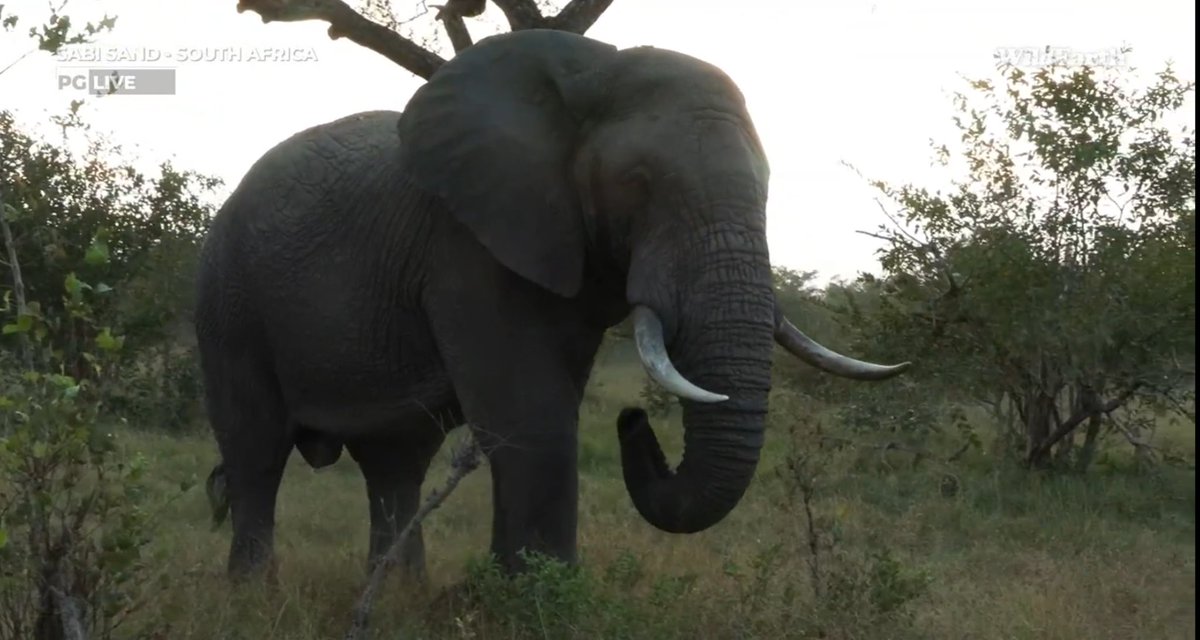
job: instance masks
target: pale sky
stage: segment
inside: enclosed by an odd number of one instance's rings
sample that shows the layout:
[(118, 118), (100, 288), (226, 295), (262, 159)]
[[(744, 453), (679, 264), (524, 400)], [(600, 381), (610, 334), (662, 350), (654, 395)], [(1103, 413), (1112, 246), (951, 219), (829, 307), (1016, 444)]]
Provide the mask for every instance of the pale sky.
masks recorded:
[[(951, 92), (965, 88), (962, 77), (992, 76), (996, 47), (1062, 47), (1086, 54), (1133, 46), (1128, 62), (1143, 73), (1155, 72), (1171, 59), (1180, 78), (1195, 79), (1195, 4), (1178, 0), (828, 0), (812, 2), (784, 0), (616, 0), (587, 35), (620, 47), (648, 45), (677, 50), (721, 66), (742, 89), (772, 165), (767, 229), (773, 264), (820, 271), (821, 281), (879, 269), (873, 253), (880, 242), (854, 232), (874, 229), (883, 221), (870, 186), (840, 163), (850, 162), (871, 178), (934, 185), (929, 139), (953, 143)], [(296, 131), (362, 110), (401, 109), (421, 80), (377, 54), (346, 40), (330, 41), (323, 22), (263, 24), (256, 13), (237, 14), (235, 0), (72, 0), (67, 7), (77, 19), (94, 19), (106, 12), (118, 16), (115, 30), (98, 40), (100, 47), (143, 48), (161, 51), (299, 47), (306, 62), (156, 62), (178, 68), (175, 96), (111, 96), (89, 100), (84, 119), (151, 163), (170, 157), (179, 167), (222, 176), (227, 194), (261, 154)], [(0, 107), (14, 109), (24, 123), (45, 123), (49, 113), (61, 113), (78, 93), (56, 88), (56, 69), (66, 64), (38, 51), (0, 76)], [(0, 38), (0, 69), (31, 48), (25, 26)], [(29, 18), (46, 16), (47, 0), (8, 0), (5, 11)], [(467, 19), (477, 38), (493, 33), (503, 14), (489, 3), (488, 22)], [(420, 5), (412, 0), (394, 1), (401, 10)]]

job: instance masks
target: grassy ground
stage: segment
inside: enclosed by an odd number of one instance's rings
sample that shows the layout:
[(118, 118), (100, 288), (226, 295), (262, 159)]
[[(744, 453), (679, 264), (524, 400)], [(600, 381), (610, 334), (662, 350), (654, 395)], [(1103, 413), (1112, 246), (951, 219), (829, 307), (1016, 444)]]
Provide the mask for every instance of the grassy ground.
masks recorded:
[[(819, 565), (814, 572), (804, 493), (787, 463), (797, 461), (787, 429), (797, 410), (784, 401), (774, 405), (767, 450), (754, 484), (734, 514), (704, 534), (672, 537), (642, 522), (623, 491), (613, 422), (620, 407), (636, 402), (643, 374), (625, 357), (603, 362), (592, 383), (582, 420), (580, 538), (582, 573), (545, 566), (529, 580), (511, 584), (495, 579), (477, 561), (488, 545), (491, 505), (487, 466), (472, 474), (425, 525), (432, 587), (423, 592), (392, 583), (377, 602), (373, 623), (377, 638), (979, 638), (1014, 639), (1195, 638), (1195, 472), (1163, 467), (1152, 473), (1134, 473), (1116, 450), (1088, 477), (1033, 474), (972, 454), (952, 469), (928, 462), (914, 468), (907, 453), (847, 450), (812, 453), (801, 461), (817, 480), (809, 493)], [(215, 448), (206, 432), (189, 438), (129, 434), (126, 441), (153, 460), (151, 476), (162, 496), (179, 495), (160, 508), (156, 568), (169, 580), (141, 616), (169, 624), (165, 637), (176, 639), (341, 638), (364, 580), (368, 511), (363, 483), (349, 457), (317, 474), (294, 456), (282, 486), (278, 514), (279, 581), (274, 589), (228, 587), (223, 574), (229, 527), (212, 532), (202, 485), (178, 495), (179, 481), (205, 477), (215, 458)], [(680, 452), (680, 430), (675, 417), (656, 426), (669, 452)], [(1194, 456), (1194, 432), (1178, 428), (1167, 434), (1170, 446)], [(448, 447), (429, 475), (431, 488), (445, 477)], [(444, 587), (465, 582), (470, 588), (442, 598)]]

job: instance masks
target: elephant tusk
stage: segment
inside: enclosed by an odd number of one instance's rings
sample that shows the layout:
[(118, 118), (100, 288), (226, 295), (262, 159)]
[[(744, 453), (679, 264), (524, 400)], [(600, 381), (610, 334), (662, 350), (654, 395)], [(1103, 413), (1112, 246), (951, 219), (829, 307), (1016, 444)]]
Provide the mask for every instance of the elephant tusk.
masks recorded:
[(882, 365), (861, 361), (835, 352), (818, 343), (805, 334), (786, 318), (777, 303), (775, 313), (775, 341), (805, 363), (832, 374), (855, 380), (870, 381), (884, 380), (900, 374), (912, 366), (910, 361), (894, 365)]
[(715, 403), (729, 400), (728, 396), (714, 393), (703, 389), (692, 383), (679, 373), (671, 361), (664, 342), (662, 324), (656, 313), (648, 307), (638, 305), (633, 310), (635, 341), (641, 362), (651, 377), (667, 391), (681, 398), (704, 403)]

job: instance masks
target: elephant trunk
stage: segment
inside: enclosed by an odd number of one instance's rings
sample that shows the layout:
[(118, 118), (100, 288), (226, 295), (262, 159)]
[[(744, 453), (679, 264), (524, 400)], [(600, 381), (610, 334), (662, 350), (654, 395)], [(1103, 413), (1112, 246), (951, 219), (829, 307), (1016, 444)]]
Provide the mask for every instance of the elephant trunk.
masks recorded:
[[(625, 408), (618, 421), (624, 481), (632, 502), (647, 522), (672, 534), (700, 532), (720, 521), (737, 505), (753, 477), (762, 447), (769, 389), (774, 326), (773, 297), (770, 286), (769, 262), (757, 233), (746, 233), (720, 239), (727, 252), (703, 267), (703, 275), (678, 293), (683, 308), (673, 311), (676, 315), (668, 365), (674, 363), (685, 383), (695, 384), (697, 393), (681, 396), (685, 437), (683, 460), (672, 472), (643, 410)], [(748, 244), (755, 248), (735, 257), (728, 254), (729, 244)], [(638, 332), (651, 333), (657, 323), (637, 322)]]

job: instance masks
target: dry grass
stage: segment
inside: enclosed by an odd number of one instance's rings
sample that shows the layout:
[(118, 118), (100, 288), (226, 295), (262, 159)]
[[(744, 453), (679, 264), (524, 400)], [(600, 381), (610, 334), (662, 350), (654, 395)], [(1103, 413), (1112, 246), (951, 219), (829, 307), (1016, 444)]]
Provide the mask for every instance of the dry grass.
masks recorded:
[[(392, 583), (377, 600), (373, 622), (377, 638), (760, 637), (1007, 639), (1195, 638), (1194, 472), (1165, 468), (1153, 474), (1135, 474), (1115, 462), (1086, 477), (1033, 475), (986, 460), (968, 459), (960, 466), (961, 490), (949, 499), (939, 492), (940, 468), (882, 470), (852, 452), (825, 455), (814, 501), (824, 545), (825, 599), (813, 598), (803, 516), (794, 486), (774, 471), (787, 455), (784, 416), (773, 416), (771, 441), (756, 481), (735, 513), (707, 533), (677, 537), (656, 531), (639, 519), (621, 485), (613, 421), (620, 406), (635, 402), (642, 374), (620, 362), (609, 362), (594, 377), (582, 425), (580, 543), (586, 577), (579, 585), (561, 576), (557, 600), (536, 589), (513, 594), (475, 577), (475, 599), (438, 598), (443, 588), (464, 581), (470, 563), (488, 548), (491, 505), (487, 466), (468, 477), (425, 527), (433, 590), (423, 594)], [(349, 457), (317, 474), (295, 456), (287, 472), (279, 500), (277, 553), (280, 564), (278, 586), (230, 589), (223, 576), (229, 529), (212, 532), (201, 486), (160, 507), (156, 568), (172, 577), (169, 588), (154, 595), (143, 620), (168, 623), (171, 639), (339, 639), (365, 579), (367, 512), (364, 484)], [(154, 459), (153, 477), (163, 496), (177, 494), (179, 481), (204, 477), (216, 457), (210, 436), (203, 434), (181, 438), (130, 433), (128, 442)], [(573, 614), (539, 609), (531, 624), (504, 617), (532, 602), (540, 607), (581, 608)], [(1164, 440), (1194, 456), (1194, 433), (1177, 426)], [(679, 452), (680, 430), (672, 419), (657, 427), (669, 451)], [(880, 567), (889, 566), (926, 587), (911, 592)], [(447, 469), (443, 458), (430, 473), (430, 482), (440, 482)], [(885, 611), (875, 605), (897, 594), (902, 604)]]

